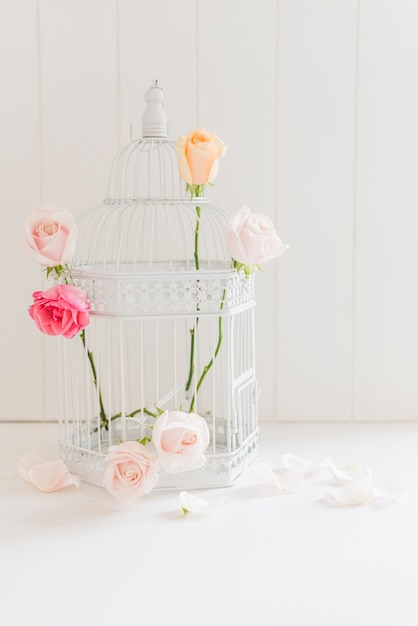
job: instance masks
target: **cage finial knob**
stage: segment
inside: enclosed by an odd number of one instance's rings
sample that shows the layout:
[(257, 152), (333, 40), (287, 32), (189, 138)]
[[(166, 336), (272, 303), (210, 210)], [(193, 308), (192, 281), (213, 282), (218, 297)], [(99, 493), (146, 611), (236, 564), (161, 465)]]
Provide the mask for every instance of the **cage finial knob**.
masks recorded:
[(145, 93), (145, 99), (147, 106), (142, 116), (142, 135), (144, 138), (149, 137), (167, 137), (168, 133), (168, 122), (167, 115), (164, 109), (164, 89), (158, 86), (158, 81), (154, 80), (152, 85)]

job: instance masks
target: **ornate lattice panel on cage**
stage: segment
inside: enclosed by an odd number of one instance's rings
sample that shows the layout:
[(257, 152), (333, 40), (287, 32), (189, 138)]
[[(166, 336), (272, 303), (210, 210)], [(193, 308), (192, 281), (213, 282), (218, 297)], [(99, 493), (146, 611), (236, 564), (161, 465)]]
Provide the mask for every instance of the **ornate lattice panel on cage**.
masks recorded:
[(78, 241), (75, 256), (65, 276), (87, 295), (91, 308), (90, 324), (78, 339), (59, 341), (60, 435), (62, 455), (72, 472), (93, 483), (102, 484), (103, 460), (109, 446), (128, 440), (140, 440), (149, 435), (156, 411), (179, 409), (197, 413), (207, 421), (211, 438), (204, 467), (173, 475), (161, 472), (159, 488), (192, 488), (229, 485), (239, 476), (255, 455), (258, 431), (254, 344), (254, 281), (235, 271), (227, 247), (225, 225), (228, 214), (202, 197), (190, 199), (180, 178), (175, 143), (168, 139), (162, 104), (163, 93), (156, 85), (145, 93), (148, 106), (143, 118), (143, 138), (129, 142), (116, 157), (113, 164), (106, 198), (102, 204), (85, 212), (78, 221)]

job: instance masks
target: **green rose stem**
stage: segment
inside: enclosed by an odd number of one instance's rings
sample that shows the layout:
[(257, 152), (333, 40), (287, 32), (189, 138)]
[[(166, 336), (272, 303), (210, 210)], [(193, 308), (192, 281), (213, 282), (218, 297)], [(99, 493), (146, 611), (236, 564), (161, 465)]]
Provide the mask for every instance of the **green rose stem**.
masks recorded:
[[(194, 328), (190, 329), (191, 341), (190, 346), (190, 350), (189, 373), (185, 388), (186, 392), (190, 389), (193, 377), (194, 371), (195, 336), (197, 330), (199, 318), (196, 318), (196, 324)], [(197, 217), (194, 238), (194, 252), (195, 266), (196, 270), (200, 270), (199, 251), (199, 232), (201, 212), (201, 208), (197, 205), (195, 208)], [(192, 201), (194, 197), (201, 197), (204, 189), (204, 185), (192, 185), (186, 184), (186, 191), (190, 193)], [(199, 305), (197, 305), (197, 310), (199, 310)]]
[[(202, 384), (207, 374), (213, 365), (214, 361), (217, 357), (220, 350), (223, 338), (223, 318), (220, 316), (218, 319), (218, 339), (214, 355), (209, 362), (204, 368), (202, 373), (199, 379), (197, 384), (195, 393), (193, 394), (190, 406), (190, 412), (193, 412), (194, 408), (196, 395), (199, 391)], [(224, 306), (225, 299), (226, 293), (226, 289), (224, 289), (222, 295), (220, 310), (222, 310)]]
[[(190, 351), (189, 374), (185, 389), (186, 389), (187, 392), (190, 388), (193, 376), (194, 370), (194, 352), (195, 334), (195, 330), (193, 327), (190, 331), (191, 338)], [(197, 325), (196, 323), (196, 327), (197, 329)]]
[[(83, 329), (80, 333), (80, 337), (82, 341), (85, 350), (86, 350), (89, 362), (92, 370), (93, 380), (96, 390), (98, 390), (99, 397), (100, 411), (101, 426), (108, 430), (108, 419), (105, 411), (100, 387), (98, 386), (96, 369), (94, 361), (94, 354), (86, 347), (85, 332)], [(143, 413), (154, 418), (157, 418), (157, 413), (153, 412), (145, 407), (143, 408), (137, 409), (125, 415), (128, 418), (132, 418), (139, 413)], [(122, 411), (111, 416), (110, 421), (113, 421), (118, 418), (122, 417)], [(96, 429), (92, 432), (97, 432), (97, 427)]]
[[(144, 413), (149, 416), (155, 418), (157, 417), (157, 413), (155, 413), (146, 408), (140, 408), (142, 409), (137, 409), (128, 414), (125, 416), (131, 418), (140, 413)], [(122, 412), (119, 412), (111, 417), (111, 421), (112, 421), (118, 418), (122, 417)]]
[[(151, 417), (155, 418), (163, 412), (158, 409), (158, 413), (153, 412), (145, 407), (140, 409), (137, 409), (125, 415), (126, 418), (132, 418), (139, 413), (143, 413)], [(112, 422), (117, 419), (122, 417), (122, 412), (119, 412), (111, 416), (110, 421)], [(151, 437), (145, 436), (142, 440), (137, 440), (141, 443), (145, 441), (151, 441)], [(98, 431), (97, 426), (93, 431), (94, 433)]]
[[(95, 387), (98, 392), (99, 396), (100, 412), (101, 426), (108, 430), (108, 420), (104, 406), (100, 386), (98, 386), (96, 369), (94, 361), (94, 354), (86, 347), (85, 332), (83, 329), (80, 333), (80, 337), (82, 341), (84, 348), (86, 351), (91, 368)], [(156, 418), (158, 413), (153, 412), (146, 408), (139, 408), (125, 415), (127, 418), (131, 418), (140, 413), (144, 413), (149, 416)], [(111, 416), (110, 421), (113, 421), (118, 418), (122, 417), (122, 411)], [(96, 428), (94, 432), (98, 431)]]
[[(80, 337), (82, 341), (84, 347), (87, 352), (88, 359), (92, 370), (93, 380), (95, 387), (98, 392), (99, 396), (100, 412), (101, 426), (108, 430), (108, 421), (104, 407), (101, 390), (98, 385), (96, 368), (95, 366), (93, 353), (86, 347), (85, 335), (85, 331), (83, 329), (80, 333)], [(131, 418), (140, 413), (144, 413), (152, 417), (156, 418), (157, 414), (153, 412), (146, 408), (140, 408), (142, 409), (137, 409), (126, 415), (126, 417)], [(122, 413), (120, 412), (111, 417), (110, 420), (112, 421), (118, 418), (122, 417)]]
[(95, 366), (93, 353), (86, 347), (85, 333), (84, 328), (80, 333), (80, 338), (87, 353), (88, 359), (92, 370), (93, 380), (95, 387), (98, 392), (100, 408), (100, 416), (101, 426), (108, 430), (108, 421), (104, 407), (101, 390), (99, 385), (98, 385), (96, 368)]
[(199, 253), (198, 249), (199, 245), (199, 230), (200, 222), (201, 210), (199, 206), (196, 206), (196, 210), (197, 218), (195, 230), (195, 249), (194, 254), (196, 271), (200, 269), (199, 257)]
[[(197, 384), (195, 392), (192, 397), (189, 412), (193, 411), (197, 394), (208, 372), (211, 368), (220, 350), (223, 337), (223, 318), (220, 316), (218, 320), (218, 340), (214, 355), (207, 365), (206, 364)], [(194, 371), (195, 337), (197, 330), (199, 319), (197, 316), (195, 327), (190, 330), (191, 339), (190, 350), (189, 373), (185, 388), (188, 392), (192, 382)], [(199, 251), (199, 232), (201, 212), (201, 208), (196, 206), (197, 221), (196, 221), (194, 241), (194, 252), (195, 266), (196, 270), (200, 270)], [(195, 197), (200, 197), (204, 189), (204, 185), (192, 185), (186, 184), (186, 189), (191, 195), (191, 200)], [(224, 289), (221, 300), (220, 310), (223, 309), (226, 293), (226, 289)], [(199, 310), (199, 304), (196, 309)]]

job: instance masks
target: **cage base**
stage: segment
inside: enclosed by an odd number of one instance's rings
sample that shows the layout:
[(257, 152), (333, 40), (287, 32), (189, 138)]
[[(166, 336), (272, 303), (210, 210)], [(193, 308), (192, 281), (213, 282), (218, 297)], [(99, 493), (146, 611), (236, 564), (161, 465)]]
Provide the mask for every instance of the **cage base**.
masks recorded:
[[(258, 430), (255, 430), (235, 451), (218, 454), (206, 454), (207, 463), (201, 468), (173, 475), (161, 470), (159, 482), (153, 491), (172, 490), (189, 490), (232, 486), (241, 475), (254, 461), (257, 455), (258, 445)], [(103, 486), (104, 459), (105, 455), (94, 451), (76, 447), (64, 442), (60, 444), (62, 458), (70, 471), (85, 481), (98, 486)]]

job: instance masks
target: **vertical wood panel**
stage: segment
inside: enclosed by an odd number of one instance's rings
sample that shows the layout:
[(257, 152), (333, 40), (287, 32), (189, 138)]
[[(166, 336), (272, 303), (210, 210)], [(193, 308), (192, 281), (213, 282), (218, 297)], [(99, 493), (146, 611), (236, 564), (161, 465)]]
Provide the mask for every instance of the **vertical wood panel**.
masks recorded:
[(38, 90), (36, 22), (36, 0), (3, 0), (0, 4), (0, 65), (1, 87), (0, 110), (0, 132), (1, 208), (3, 227), (0, 231), (2, 303), (1, 312), (2, 346), (0, 353), (0, 389), (1, 397), (0, 420), (38, 419), (42, 417), (42, 352), (40, 335), (35, 330), (26, 309), (32, 300), (31, 294), (37, 287), (36, 281), (39, 276), (39, 268), (26, 254), (20, 246), (20, 240), (25, 218), (39, 203), (39, 179)]
[(42, 111), (44, 170), (44, 195), (46, 201), (59, 201), (76, 214), (82, 210), (101, 201), (104, 197), (112, 158), (117, 147), (117, 95), (116, 4), (115, 0), (73, 0), (69, 3), (52, 0), (40, 0), (41, 23)]
[(133, 125), (133, 137), (142, 137), (141, 118), (145, 107), (144, 92), (156, 78), (165, 90), (165, 107), (168, 117), (170, 138), (176, 139), (179, 134), (183, 134), (196, 124), (196, 86), (195, 82), (196, 70), (196, 0), (155, 0), (151, 3), (144, 0), (120, 0), (120, 90), (121, 129), (122, 143), (129, 142), (130, 123)]
[[(117, 147), (117, 67), (116, 0), (73, 0), (69, 2), (57, 2), (53, 0), (40, 0), (41, 68), (42, 105), (43, 185), (43, 201), (61, 203), (76, 215), (81, 211), (102, 201), (106, 191), (106, 186), (112, 158)], [(55, 375), (55, 340), (45, 337), (47, 359), (45, 375), (45, 416), (56, 420), (57, 406)]]
[(417, 70), (418, 48), (418, 4), (412, 0), (369, 0), (360, 2), (359, 79), (359, 99), (358, 182), (356, 252), (356, 307), (355, 418), (361, 420), (409, 420), (418, 418), (418, 252), (417, 241), (418, 221), (418, 120), (418, 77)]
[[(275, 210), (275, 74), (276, 70), (275, 47), (276, 2), (269, 0), (261, 3), (254, 1), (249, 2), (213, 0), (201, 0), (198, 4), (199, 11), (198, 38), (199, 124), (218, 133), (228, 146), (227, 152), (220, 164), (220, 172), (213, 188), (208, 189), (208, 194), (213, 202), (232, 212), (247, 204), (254, 211), (263, 212), (273, 218)], [(275, 354), (272, 345), (275, 329), (274, 292), (275, 261), (265, 265), (265, 273), (256, 275), (256, 355), (257, 375), (260, 391), (260, 419), (274, 419)]]
[(325, 0), (280, 0), (278, 22), (278, 218), (290, 247), (278, 272), (277, 377), (277, 401), (279, 418), (283, 420), (345, 420), (351, 418), (352, 378), (352, 302), (353, 188), (356, 17), (356, 3)]

